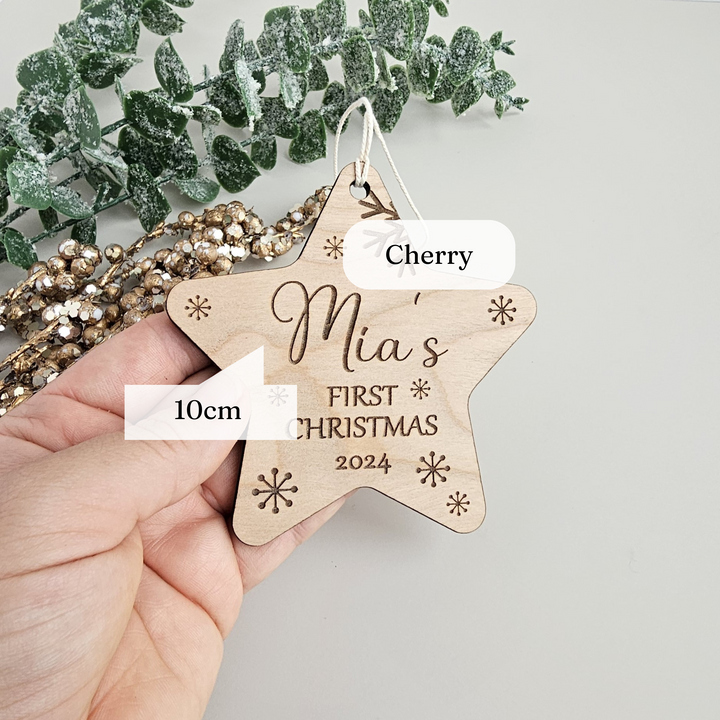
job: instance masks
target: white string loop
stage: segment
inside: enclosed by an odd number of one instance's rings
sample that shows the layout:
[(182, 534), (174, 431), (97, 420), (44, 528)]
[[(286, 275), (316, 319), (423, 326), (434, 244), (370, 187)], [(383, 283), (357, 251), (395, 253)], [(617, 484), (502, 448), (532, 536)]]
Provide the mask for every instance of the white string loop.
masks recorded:
[(336, 180), (339, 173), (338, 167), (339, 147), (342, 128), (352, 112), (362, 106), (365, 110), (362, 141), (360, 154), (355, 161), (355, 187), (363, 187), (367, 182), (370, 166), (370, 153), (374, 135), (378, 137), (396, 179), (409, 205), (420, 222), (425, 225), (423, 218), (414, 203), (396, 167), (374, 113), (370, 101), (365, 97), (361, 97), (350, 105), (346, 110), (340, 120), (336, 134), (334, 154), (334, 173)]

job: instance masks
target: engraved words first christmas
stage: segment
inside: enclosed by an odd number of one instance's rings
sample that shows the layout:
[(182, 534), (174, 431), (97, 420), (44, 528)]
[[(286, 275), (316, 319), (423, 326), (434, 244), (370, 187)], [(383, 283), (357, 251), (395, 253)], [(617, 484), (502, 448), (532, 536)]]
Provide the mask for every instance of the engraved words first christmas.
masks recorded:
[[(485, 505), (467, 401), (474, 387), (533, 321), (536, 307), (532, 294), (520, 286), (506, 285), (496, 290), (360, 290), (347, 279), (342, 266), (342, 240), (351, 227), (364, 219), (398, 216), (377, 171), (370, 169), (367, 197), (358, 201), (349, 190), (354, 178), (354, 165), (343, 170), (299, 259), (289, 267), (186, 281), (171, 292), (167, 304), (171, 319), (222, 369), (264, 345), (266, 385), (297, 385), (297, 441), (247, 441), (240, 473), (233, 526), (240, 540), (252, 545), (264, 544), (356, 487), (371, 487), (460, 533), (475, 530), (484, 519)], [(208, 309), (201, 319), (187, 313), (188, 298), (199, 296)]]

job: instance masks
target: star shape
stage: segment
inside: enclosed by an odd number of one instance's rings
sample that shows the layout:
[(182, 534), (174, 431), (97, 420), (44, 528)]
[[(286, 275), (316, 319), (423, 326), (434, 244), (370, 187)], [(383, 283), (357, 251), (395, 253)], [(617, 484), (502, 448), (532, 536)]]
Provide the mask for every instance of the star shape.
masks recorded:
[[(350, 191), (355, 165), (344, 168), (298, 260), (290, 266), (240, 274), (190, 280), (171, 290), (166, 305), (171, 319), (222, 369), (264, 345), (266, 385), (297, 385), (298, 441), (247, 441), (240, 474), (233, 525), (238, 538), (251, 545), (264, 544), (357, 487), (371, 487), (457, 532), (471, 532), (484, 520), (485, 506), (468, 405), (470, 394), (484, 376), (533, 321), (537, 307), (530, 291), (512, 284), (496, 290), (363, 291), (350, 283), (341, 264), (329, 257), (324, 246), (328, 237), (341, 237), (368, 212), (368, 202), (355, 200)], [(258, 477), (267, 477), (271, 467), (290, 473), (298, 494), (281, 513), (262, 513), (257, 504)], [(368, 178), (373, 208), (395, 208), (377, 172), (371, 168)], [(513, 322), (496, 323), (488, 309), (501, 292), (512, 299)], [(187, 298), (197, 296), (212, 306), (212, 312), (199, 323), (187, 315)], [(407, 389), (420, 377), (434, 390), (421, 404)], [(445, 477), (463, 500), (462, 512), (449, 512)]]

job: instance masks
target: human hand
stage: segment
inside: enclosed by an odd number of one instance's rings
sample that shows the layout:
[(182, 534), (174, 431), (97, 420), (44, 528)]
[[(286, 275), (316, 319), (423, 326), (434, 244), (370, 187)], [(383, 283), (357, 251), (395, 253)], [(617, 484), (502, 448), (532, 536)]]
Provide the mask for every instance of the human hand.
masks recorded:
[(269, 543), (259, 548), (243, 545), (228, 528), (243, 445), (227, 441), (125, 441), (123, 434), (124, 384), (197, 384), (213, 374), (206, 357), (161, 314), (150, 317), (94, 350), (47, 387), (0, 420), (0, 426), (0, 719), (66, 718), (179, 720), (202, 717), (214, 684), (222, 656), (223, 639), (234, 625), (244, 592), (255, 586), (339, 508), (341, 500)]

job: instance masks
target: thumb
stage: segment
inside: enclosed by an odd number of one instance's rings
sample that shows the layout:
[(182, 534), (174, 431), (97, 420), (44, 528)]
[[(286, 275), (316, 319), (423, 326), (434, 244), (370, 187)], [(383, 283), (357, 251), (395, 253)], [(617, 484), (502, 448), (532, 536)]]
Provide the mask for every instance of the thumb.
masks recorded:
[(112, 433), (96, 437), (18, 469), (0, 480), (0, 565), (0, 578), (27, 572), (104, 552), (118, 545), (139, 522), (185, 497), (214, 473), (232, 449), (235, 440), (175, 440), (127, 441), (122, 433)]

